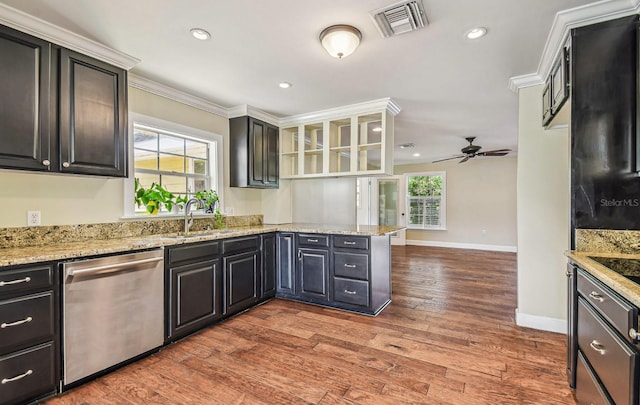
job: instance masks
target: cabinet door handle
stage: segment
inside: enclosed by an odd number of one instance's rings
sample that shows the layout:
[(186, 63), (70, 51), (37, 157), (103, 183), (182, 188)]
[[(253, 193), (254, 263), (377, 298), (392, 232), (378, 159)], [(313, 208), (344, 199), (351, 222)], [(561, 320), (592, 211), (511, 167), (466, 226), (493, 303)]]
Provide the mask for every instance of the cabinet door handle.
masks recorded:
[(604, 297), (596, 292), (594, 291), (592, 291), (589, 295), (590, 298), (594, 300), (596, 300), (600, 302), (604, 302)]
[(572, 272), (571, 271), (567, 269), (565, 272), (565, 274), (567, 277), (571, 277), (572, 276)]
[(45, 160), (42, 161), (42, 163), (43, 165), (48, 167), (49, 165), (50, 167), (50, 161), (45, 159)]
[(357, 243), (353, 241), (344, 241), (344, 243), (343, 241), (344, 245), (354, 245)]
[(344, 264), (344, 267), (349, 268), (355, 268), (358, 266), (354, 264)]
[(9, 281), (0, 281), (0, 287), (6, 286), (9, 285), (24, 283), (27, 283), (31, 281), (31, 279), (30, 277), (26, 277), (22, 279), (20, 279)]
[(345, 288), (344, 293), (351, 295), (355, 295), (358, 293), (355, 291), (351, 291), (346, 289)]
[(605, 352), (604, 346), (595, 340), (593, 340), (589, 345), (592, 349), (598, 352), (599, 354), (604, 355), (606, 351)]
[(32, 374), (33, 372), (30, 368), (29, 370), (22, 374), (11, 378), (4, 378), (1, 380), (1, 384), (5, 384), (7, 383), (16, 381), (26, 377)]
[(22, 320), (13, 322), (11, 323), (4, 323), (0, 324), (0, 328), (4, 329), (8, 327), (18, 326), (19, 325), (30, 322), (34, 319), (30, 316)]
[(62, 165), (65, 169), (66, 168), (70, 167), (70, 166), (69, 162), (63, 162)]
[(308, 242), (317, 243), (318, 241), (318, 239), (307, 239)]
[(629, 337), (634, 340), (638, 338), (639, 334), (638, 333), (635, 329), (631, 328), (628, 333)]

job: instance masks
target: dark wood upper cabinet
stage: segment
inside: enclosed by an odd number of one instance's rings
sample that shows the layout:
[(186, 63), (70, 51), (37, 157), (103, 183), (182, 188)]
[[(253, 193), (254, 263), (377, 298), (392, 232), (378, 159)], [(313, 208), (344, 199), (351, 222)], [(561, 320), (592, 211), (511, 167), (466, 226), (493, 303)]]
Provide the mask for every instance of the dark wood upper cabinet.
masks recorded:
[(0, 25), (0, 167), (5, 168), (119, 177), (127, 177), (127, 96), (126, 71), (82, 54), (58, 46), (43, 40)]
[(60, 49), (60, 94), (59, 101), (60, 118), (59, 122), (60, 144), (60, 171), (68, 173), (89, 174), (119, 177), (126, 177), (127, 120), (126, 71), (70, 50)]
[(48, 171), (52, 168), (51, 149), (50, 107), (51, 46), (48, 42), (0, 25), (0, 167), (33, 170)]
[(279, 184), (279, 131), (277, 127), (249, 116), (230, 118), (230, 186), (235, 187), (266, 188), (278, 188)]

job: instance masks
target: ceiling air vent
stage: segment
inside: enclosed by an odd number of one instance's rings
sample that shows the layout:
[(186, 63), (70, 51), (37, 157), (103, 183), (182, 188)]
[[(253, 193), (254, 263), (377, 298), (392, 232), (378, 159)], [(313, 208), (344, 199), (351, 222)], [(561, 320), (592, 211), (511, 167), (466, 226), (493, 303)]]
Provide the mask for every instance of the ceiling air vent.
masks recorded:
[(415, 1), (405, 1), (381, 8), (370, 12), (371, 16), (383, 37), (389, 37), (417, 30), (425, 27), (428, 23), (421, 0)]

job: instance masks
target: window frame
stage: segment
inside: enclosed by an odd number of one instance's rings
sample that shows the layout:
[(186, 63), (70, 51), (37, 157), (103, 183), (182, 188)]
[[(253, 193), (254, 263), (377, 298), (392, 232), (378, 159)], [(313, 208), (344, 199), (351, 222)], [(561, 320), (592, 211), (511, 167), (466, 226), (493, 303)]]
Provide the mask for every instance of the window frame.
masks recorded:
[[(134, 196), (135, 161), (134, 152), (134, 124), (159, 130), (168, 134), (196, 140), (209, 143), (209, 171), (210, 187), (216, 190), (219, 196), (220, 210), (224, 213), (223, 182), (223, 150), (224, 146), (222, 135), (169, 121), (137, 113), (129, 112), (128, 129), (128, 165), (127, 169), (128, 175), (124, 182), (123, 203), (123, 218), (142, 218), (176, 216), (183, 216), (164, 212), (152, 216), (135, 211)], [(215, 156), (212, 154), (215, 148)], [(215, 144), (214, 148), (211, 144)]]
[[(416, 230), (447, 230), (446, 225), (446, 196), (447, 194), (446, 171), (430, 171), (428, 172), (405, 173), (405, 193), (406, 225), (407, 229)], [(412, 196), (409, 195), (409, 177), (418, 177), (420, 176), (438, 176), (442, 177), (442, 194), (440, 197), (440, 225), (425, 225), (424, 222), (419, 225), (410, 223), (410, 205)]]

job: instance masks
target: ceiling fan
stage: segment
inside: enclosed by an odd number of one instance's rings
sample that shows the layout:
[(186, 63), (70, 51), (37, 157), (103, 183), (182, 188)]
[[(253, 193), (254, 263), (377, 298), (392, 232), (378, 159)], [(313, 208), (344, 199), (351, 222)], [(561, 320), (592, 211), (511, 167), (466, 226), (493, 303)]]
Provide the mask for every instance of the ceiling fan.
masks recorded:
[(483, 152), (480, 151), (482, 147), (477, 145), (473, 145), (473, 141), (474, 141), (476, 137), (468, 137), (464, 138), (469, 142), (469, 145), (461, 149), (462, 155), (452, 157), (438, 160), (431, 162), (433, 163), (462, 158), (459, 163), (463, 163), (474, 157), (479, 156), (504, 156), (509, 153), (512, 149), (500, 149)]

